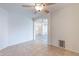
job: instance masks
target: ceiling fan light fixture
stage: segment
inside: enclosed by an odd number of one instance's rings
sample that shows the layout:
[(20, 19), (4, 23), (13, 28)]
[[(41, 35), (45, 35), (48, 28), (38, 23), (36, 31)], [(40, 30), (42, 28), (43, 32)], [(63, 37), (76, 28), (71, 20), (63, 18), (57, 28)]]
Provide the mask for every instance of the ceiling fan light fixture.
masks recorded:
[(41, 4), (36, 4), (35, 8), (37, 11), (41, 11), (43, 9), (43, 5)]

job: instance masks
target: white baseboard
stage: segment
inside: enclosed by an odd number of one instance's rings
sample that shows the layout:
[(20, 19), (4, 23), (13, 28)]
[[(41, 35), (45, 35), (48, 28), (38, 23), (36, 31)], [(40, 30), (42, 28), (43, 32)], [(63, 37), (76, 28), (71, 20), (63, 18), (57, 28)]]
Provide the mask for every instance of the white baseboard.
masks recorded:
[(53, 45), (51, 45), (62, 49), (64, 49), (72, 52), (79, 53), (79, 51), (70, 49), (68, 48), (63, 48)]
[(70, 49), (66, 48), (64, 49), (67, 50), (77, 53), (79, 53), (79, 51)]

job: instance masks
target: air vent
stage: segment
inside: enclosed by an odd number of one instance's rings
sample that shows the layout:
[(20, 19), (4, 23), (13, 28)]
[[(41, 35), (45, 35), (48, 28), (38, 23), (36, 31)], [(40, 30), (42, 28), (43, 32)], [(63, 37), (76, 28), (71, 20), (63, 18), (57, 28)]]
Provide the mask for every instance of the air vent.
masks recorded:
[(65, 41), (63, 40), (59, 40), (59, 47), (65, 48)]

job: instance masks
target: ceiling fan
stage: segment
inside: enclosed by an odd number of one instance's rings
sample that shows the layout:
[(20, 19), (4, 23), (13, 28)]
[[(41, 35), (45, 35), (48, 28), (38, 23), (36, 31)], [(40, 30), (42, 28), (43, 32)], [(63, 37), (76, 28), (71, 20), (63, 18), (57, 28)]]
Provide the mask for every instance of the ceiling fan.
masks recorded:
[(35, 9), (35, 13), (39, 12), (43, 12), (42, 11), (48, 14), (49, 12), (49, 8), (47, 8), (51, 5), (56, 4), (54, 3), (35, 3), (31, 4), (27, 5), (29, 4), (25, 5), (27, 4), (23, 5), (21, 6), (23, 7), (33, 7)]

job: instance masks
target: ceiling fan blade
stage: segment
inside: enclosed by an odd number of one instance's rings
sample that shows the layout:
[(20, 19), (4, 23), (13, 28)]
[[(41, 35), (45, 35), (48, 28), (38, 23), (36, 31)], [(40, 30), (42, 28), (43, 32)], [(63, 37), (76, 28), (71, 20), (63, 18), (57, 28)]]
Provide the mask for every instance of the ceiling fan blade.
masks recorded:
[(47, 6), (52, 5), (57, 4), (55, 3), (46, 3), (46, 5), (49, 5)]
[(43, 10), (47, 13), (49, 13), (49, 10)]
[(22, 5), (22, 7), (35, 7), (32, 5), (33, 6), (29, 5)]

